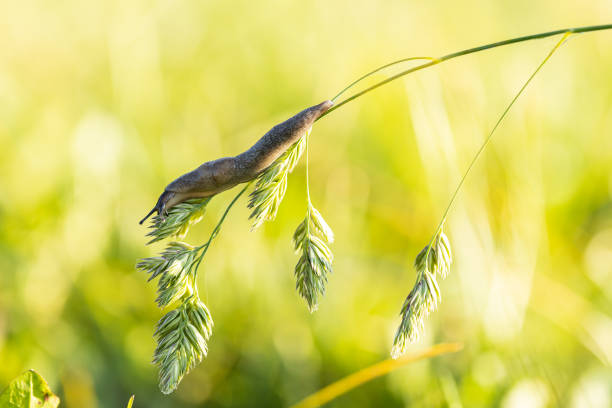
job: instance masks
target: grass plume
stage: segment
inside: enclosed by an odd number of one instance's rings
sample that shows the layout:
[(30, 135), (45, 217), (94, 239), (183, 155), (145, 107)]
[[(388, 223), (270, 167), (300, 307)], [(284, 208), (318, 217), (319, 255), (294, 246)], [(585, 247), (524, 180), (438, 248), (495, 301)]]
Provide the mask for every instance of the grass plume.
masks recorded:
[(448, 274), (452, 260), (452, 255), (449, 242), (443, 231), (443, 226), (450, 210), (459, 192), (471, 170), (511, 108), (521, 95), (532, 80), (560, 46), (567, 40), (571, 32), (566, 32), (551, 50), (526, 81), (505, 109), (473, 158), (455, 190), (438, 226), (437, 230), (428, 246), (416, 257), (415, 264), (417, 275), (416, 283), (403, 304), (400, 314), (402, 319), (395, 336), (391, 354), (393, 358), (397, 358), (406, 350), (409, 343), (417, 340), (423, 331), (425, 318), (434, 310), (441, 299), (441, 294), (436, 279), (436, 273), (444, 279)]

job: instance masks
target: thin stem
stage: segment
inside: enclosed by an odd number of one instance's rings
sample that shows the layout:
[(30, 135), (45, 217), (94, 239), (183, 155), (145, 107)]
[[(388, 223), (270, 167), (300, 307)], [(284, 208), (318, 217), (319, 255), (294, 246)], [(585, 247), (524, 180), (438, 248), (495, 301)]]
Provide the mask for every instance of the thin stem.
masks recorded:
[(310, 131), (308, 131), (305, 136), (306, 138), (306, 158), (305, 156), (306, 162), (306, 189), (309, 207), (311, 202), (310, 198), (309, 185), (309, 141)]
[[(564, 29), (524, 36), (498, 42), (488, 44), (452, 53), (433, 60), (432, 61), (403, 71), (371, 86), (351, 96), (337, 104), (327, 111), (316, 120), (318, 120), (344, 105), (357, 98), (401, 77), (416, 71), (424, 69), (454, 58), (502, 46), (531, 40), (538, 39), (569, 33), (582, 33), (612, 29), (612, 24), (606, 24), (604, 25), (598, 25)], [(404, 61), (400, 60), (393, 63), (385, 65), (365, 75), (354, 82), (338, 94), (339, 95), (373, 73), (377, 72), (382, 69), (389, 66)]]
[(437, 228), (428, 246), (427, 252), (425, 256), (425, 261), (428, 262), (428, 257), (433, 241), (442, 228), (448, 214), (458, 194), (468, 175), (478, 159), (489, 143), (502, 121), (504, 119), (511, 108), (518, 99), (529, 84), (536, 75), (557, 50), (567, 39), (573, 32), (567, 31), (561, 39), (552, 49), (526, 81), (505, 109), (495, 124), (493, 128), (473, 158), (456, 188)]
[[(207, 242), (204, 244), (196, 248), (196, 252), (203, 248), (203, 250), (199, 257), (192, 274), (193, 280), (195, 282), (196, 275), (203, 258), (207, 251), (212, 241), (218, 234), (224, 221), (230, 210), (235, 203), (244, 192), (249, 188), (253, 181), (251, 181), (245, 185), (242, 189), (233, 199), (226, 208), (222, 216), (217, 224), (213, 230)], [(197, 291), (197, 287), (194, 283), (194, 287)]]
[(310, 233), (309, 228), (310, 230), (311, 206), (312, 206), (311, 201), (309, 189), (309, 141), (310, 131), (308, 131), (305, 136), (306, 138), (306, 169), (305, 168), (306, 174), (306, 181), (307, 203), (307, 210), (305, 227), (306, 229), (306, 236), (310, 238)]
[(354, 81), (342, 90), (335, 96), (330, 100), (335, 103), (336, 100), (343, 94), (355, 85), (370, 76), (381, 71), (386, 68), (405, 62), (415, 60), (436, 60), (432, 57), (408, 57), (410, 58), (405, 58), (386, 64), (375, 69), (360, 77)]

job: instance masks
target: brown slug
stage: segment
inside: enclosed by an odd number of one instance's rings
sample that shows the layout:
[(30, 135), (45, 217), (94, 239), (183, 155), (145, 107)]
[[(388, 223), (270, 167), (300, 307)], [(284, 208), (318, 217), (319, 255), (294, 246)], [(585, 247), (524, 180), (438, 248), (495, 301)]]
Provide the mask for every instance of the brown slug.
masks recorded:
[(171, 207), (187, 199), (208, 197), (228, 189), (238, 184), (252, 180), (269, 166), (291, 146), (300, 139), (319, 117), (332, 107), (333, 102), (327, 100), (319, 104), (308, 108), (285, 121), (273, 127), (248, 150), (234, 157), (228, 157), (206, 162), (194, 170), (183, 175), (171, 182), (160, 196), (155, 206), (140, 222), (140, 225), (155, 212), (161, 217)]

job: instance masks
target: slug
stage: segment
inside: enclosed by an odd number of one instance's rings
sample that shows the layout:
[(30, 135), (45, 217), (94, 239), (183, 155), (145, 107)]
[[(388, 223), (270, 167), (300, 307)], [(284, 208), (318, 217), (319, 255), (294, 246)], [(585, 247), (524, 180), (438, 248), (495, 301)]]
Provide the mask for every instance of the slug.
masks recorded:
[(204, 163), (194, 170), (183, 175), (171, 182), (160, 196), (155, 206), (140, 222), (140, 225), (155, 212), (161, 217), (173, 206), (187, 199), (208, 197), (228, 189), (238, 184), (252, 180), (269, 166), (291, 146), (300, 139), (319, 117), (332, 107), (333, 102), (327, 100), (319, 104), (308, 108), (285, 121), (273, 127), (248, 150), (236, 156), (222, 158)]

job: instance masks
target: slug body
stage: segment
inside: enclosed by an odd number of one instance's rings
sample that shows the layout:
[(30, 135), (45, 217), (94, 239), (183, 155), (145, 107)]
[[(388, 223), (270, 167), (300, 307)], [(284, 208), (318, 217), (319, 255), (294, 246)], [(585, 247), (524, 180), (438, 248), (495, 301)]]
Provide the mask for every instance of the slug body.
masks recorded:
[(292, 145), (302, 137), (318, 118), (331, 108), (333, 103), (328, 100), (317, 105), (307, 108), (289, 119), (273, 127), (248, 150), (236, 156), (222, 158), (204, 163), (194, 170), (183, 175), (171, 182), (160, 196), (155, 206), (140, 223), (141, 225), (154, 211), (161, 217), (171, 207), (187, 199), (208, 197), (228, 189), (238, 184), (252, 180), (268, 167)]

